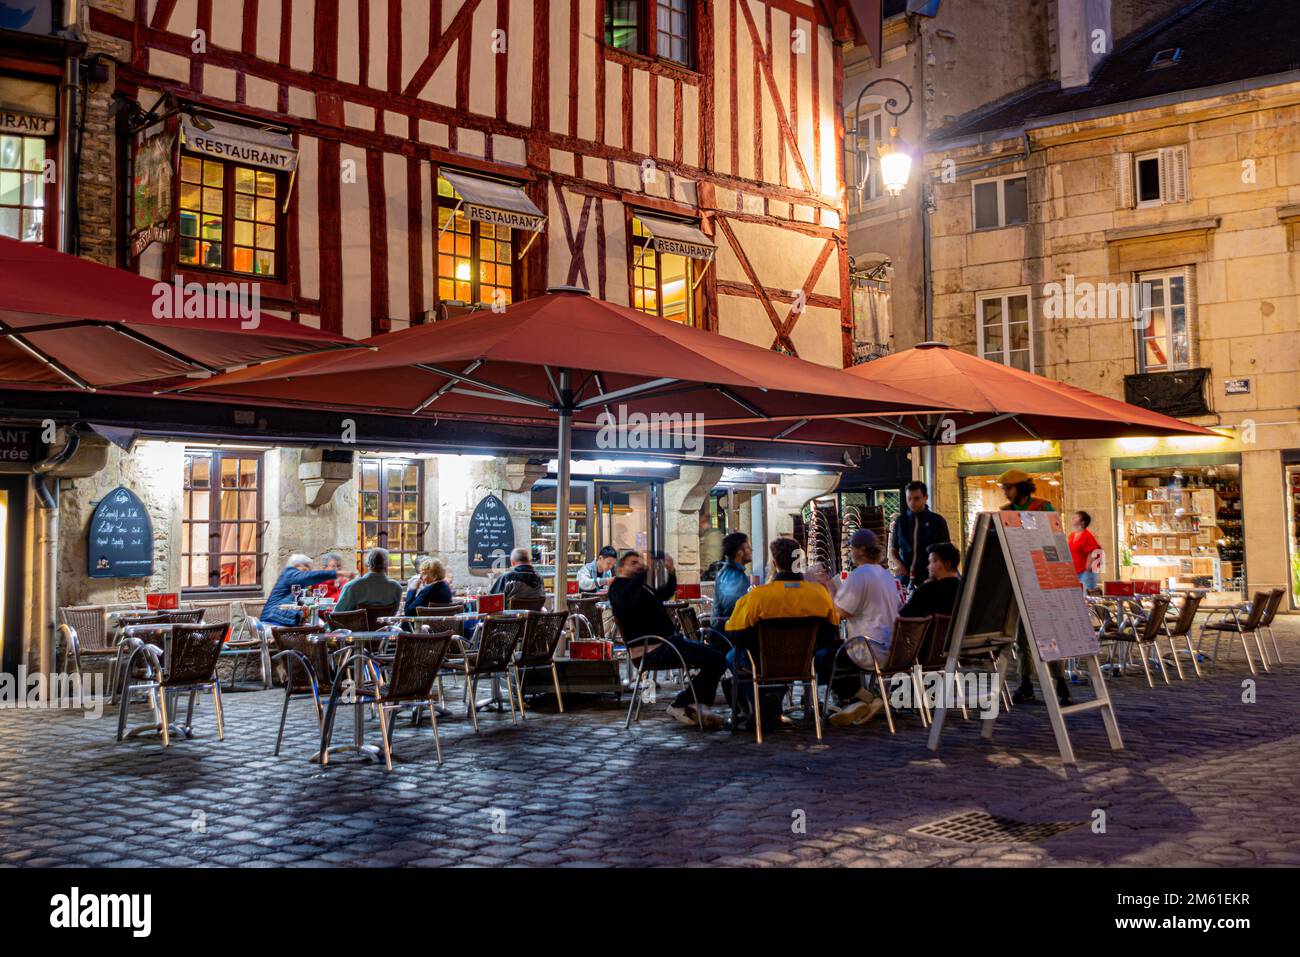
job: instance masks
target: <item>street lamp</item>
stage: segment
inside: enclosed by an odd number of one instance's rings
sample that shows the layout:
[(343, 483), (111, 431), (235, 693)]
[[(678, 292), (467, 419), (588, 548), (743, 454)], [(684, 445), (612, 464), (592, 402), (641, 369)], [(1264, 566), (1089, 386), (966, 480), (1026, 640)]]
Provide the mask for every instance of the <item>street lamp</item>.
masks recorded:
[[(907, 100), (900, 109), (898, 99), (894, 97), (887, 98), (881, 107), (895, 121), (912, 107), (913, 97), (910, 87), (902, 81), (889, 77), (883, 77), (866, 84), (859, 92), (855, 104), (851, 152), (862, 158), (859, 180), (855, 187), (860, 194), (865, 190), (870, 173), (871, 153), (869, 139), (865, 149), (860, 144), (860, 115), (863, 96), (871, 89), (881, 84), (892, 83), (902, 88)], [(899, 137), (897, 126), (891, 123), (888, 141), (879, 144), (876, 151), (881, 175), (881, 185), (890, 196), (898, 196), (909, 181), (912, 162), (912, 157), (903, 140)]]

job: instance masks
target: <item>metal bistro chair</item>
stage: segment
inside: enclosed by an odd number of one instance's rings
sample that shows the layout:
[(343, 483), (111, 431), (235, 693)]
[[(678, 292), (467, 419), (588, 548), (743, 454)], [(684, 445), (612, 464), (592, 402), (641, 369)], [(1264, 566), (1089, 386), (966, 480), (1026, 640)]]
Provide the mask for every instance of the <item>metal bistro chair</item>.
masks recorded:
[(1204, 591), (1193, 591), (1185, 595), (1176, 615), (1171, 612), (1166, 614), (1163, 624), (1162, 635), (1169, 640), (1170, 652), (1179, 680), (1186, 680), (1179, 657), (1179, 650), (1175, 644), (1175, 639), (1182, 639), (1197, 677), (1202, 676), (1198, 660), (1198, 654), (1192, 645), (1191, 634), (1196, 614), (1205, 595)]
[[(652, 635), (631, 637), (615, 617), (615, 625), (620, 635), (620, 639), (628, 657), (628, 666), (632, 673), (631, 688), (631, 697), (624, 730), (629, 729), (634, 718), (638, 721), (642, 699), (641, 688), (647, 675), (653, 683), (653, 675), (661, 671), (679, 671), (692, 693), (699, 726), (703, 731), (703, 716), (699, 709), (699, 702), (695, 695), (693, 683), (689, 681), (688, 668), (680, 651), (663, 637)], [(677, 662), (667, 662), (651, 668), (645, 668), (645, 658), (659, 647), (668, 647)], [(640, 655), (633, 654), (639, 649)], [(633, 670), (634, 659), (637, 665)]]
[(272, 660), (283, 660), (285, 664), (285, 693), (278, 733), (273, 754), (279, 756), (290, 699), (311, 697), (315, 706), (319, 732), (323, 724), (324, 712), (320, 691), (321, 683), (329, 686), (333, 678), (332, 662), (327, 641), (316, 636), (324, 634), (325, 626), (319, 625), (292, 627), (275, 626), (271, 630), (273, 642), (278, 650)]
[(111, 696), (117, 683), (120, 661), (118, 645), (109, 642), (106, 609), (102, 606), (60, 607), (58, 629), (64, 639), (64, 673), (74, 670), (78, 677), (80, 703), (84, 703), (84, 686), (83, 659), (90, 661), (100, 659), (110, 662), (109, 688)]
[(864, 643), (859, 646), (870, 658), (876, 679), (878, 691), (882, 697), (887, 723), (891, 734), (895, 733), (889, 690), (886, 685), (886, 677), (905, 674), (910, 682), (917, 702), (916, 711), (921, 714), (923, 727), (927, 723), (923, 684), (919, 682), (916, 668), (918, 656), (928, 636), (932, 623), (932, 615), (921, 618), (901, 617), (896, 619), (886, 656), (883, 661), (876, 657), (865, 639), (850, 639)]
[(560, 713), (564, 713), (564, 705), (554, 658), (569, 612), (563, 611), (554, 613), (532, 612), (526, 616), (526, 624), (520, 644), (518, 656), (514, 662), (515, 682), (519, 697), (520, 715), (526, 719), (522, 675), (529, 670), (546, 669), (550, 671)]
[[(819, 630), (826, 622), (824, 618), (809, 617), (760, 620), (757, 626), (758, 659), (746, 648), (743, 655), (749, 664), (748, 671), (741, 665), (740, 674), (734, 674), (732, 710), (733, 715), (737, 713), (740, 682), (748, 677), (752, 684), (754, 703), (754, 721), (757, 743), (763, 744), (761, 690), (778, 686), (784, 690), (795, 684), (808, 684), (815, 689), (817, 681), (813, 660)], [(823, 739), (819, 703), (814, 693), (811, 698), (817, 740)]]
[(1212, 661), (1217, 671), (1219, 662), (1218, 651), (1221, 639), (1227, 634), (1236, 634), (1240, 639), (1243, 651), (1252, 674), (1258, 674), (1246, 640), (1248, 636), (1254, 639), (1264, 670), (1269, 672), (1267, 657), (1258, 633), (1260, 624), (1271, 601), (1271, 592), (1256, 592), (1253, 601), (1246, 605), (1233, 606), (1219, 611), (1220, 617), (1216, 622), (1213, 611), (1202, 625), (1199, 637), (1202, 642), (1207, 629), (1215, 633), (1215, 645)]
[(575, 637), (577, 637), (579, 624), (586, 632), (588, 639), (595, 640), (603, 640), (605, 636), (603, 617), (603, 612), (598, 606), (601, 601), (599, 597), (572, 597), (567, 600), (567, 607), (570, 614), (570, 621)]
[(222, 657), (233, 659), (229, 688), (233, 691), (238, 681), (240, 665), (253, 658), (257, 658), (260, 680), (264, 691), (272, 686), (271, 648), (270, 634), (273, 626), (248, 613), (242, 602), (235, 602), (230, 611), (230, 635), (222, 651)]
[(1164, 682), (1169, 683), (1168, 673), (1158, 641), (1165, 628), (1165, 623), (1170, 604), (1170, 598), (1162, 595), (1154, 598), (1151, 607), (1145, 610), (1135, 605), (1131, 607), (1129, 613), (1121, 618), (1113, 630), (1104, 632), (1102, 638), (1121, 644), (1127, 644), (1136, 650), (1149, 686), (1153, 688), (1154, 683), (1149, 665), (1147, 648), (1153, 648)]
[(513, 611), (530, 611), (539, 612), (545, 610), (546, 601), (546, 597), (526, 598), (521, 597), (517, 598), (507, 596), (506, 601), (506, 610)]
[(332, 630), (363, 631), (369, 630), (369, 617), (365, 608), (360, 608), (349, 611), (340, 611), (322, 612), (320, 617)]
[(1272, 625), (1285, 595), (1284, 589), (1276, 588), (1271, 591), (1271, 602), (1261, 617), (1258, 627), (1259, 631), (1266, 632), (1273, 649), (1275, 663), (1281, 664), (1280, 651), (1278, 647)]
[[(445, 658), (455, 641), (450, 631), (437, 634), (402, 633), (397, 636), (391, 665), (386, 681), (380, 674), (379, 664), (369, 652), (357, 650), (371, 676), (371, 682), (356, 692), (363, 703), (371, 703), (377, 707), (381, 729), (381, 742), (387, 770), (392, 771), (392, 740), (394, 724), (388, 717), (389, 712), (414, 705), (417, 709), (429, 706), (438, 764), (442, 765), (442, 759), (436, 707), (434, 701), (434, 687)], [(332, 729), (334, 711), (329, 710), (325, 720), (323, 752), (327, 748)]]
[[(224, 740), (223, 712), (221, 694), (216, 668), (221, 648), (227, 637), (229, 626), (223, 623), (206, 624), (179, 624), (168, 627), (132, 626), (126, 640), (130, 653), (124, 666), (125, 684), (120, 700), (117, 739), (153, 730), (160, 731), (164, 748), (170, 745), (169, 699), (188, 691), (189, 699), (186, 722), (178, 727), (186, 737), (191, 737), (195, 695), (202, 690), (213, 694), (219, 740)], [(158, 722), (128, 731), (125, 726), (131, 693), (142, 690), (148, 695)], [(144, 674), (138, 681), (131, 682), (132, 669), (139, 660), (144, 662)]]
[(194, 609), (172, 610), (165, 612), (166, 617), (171, 624), (199, 624), (205, 622), (205, 616), (207, 609), (203, 608), (192, 608)]
[(464, 689), (468, 712), (475, 731), (478, 732), (476, 688), (479, 678), (506, 675), (507, 695), (513, 722), (519, 721), (515, 710), (514, 659), (515, 653), (524, 635), (529, 616), (490, 616), (484, 622), (476, 644), (472, 646), (461, 645), (464, 649), (459, 661), (444, 669), (444, 673), (462, 672), (465, 683)]

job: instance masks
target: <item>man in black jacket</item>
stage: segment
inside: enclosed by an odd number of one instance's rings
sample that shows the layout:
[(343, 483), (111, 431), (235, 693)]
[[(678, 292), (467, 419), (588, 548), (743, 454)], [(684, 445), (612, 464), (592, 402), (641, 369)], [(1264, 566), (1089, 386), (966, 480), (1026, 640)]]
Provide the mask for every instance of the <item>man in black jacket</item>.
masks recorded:
[(504, 594), (507, 601), (514, 599), (533, 599), (546, 597), (545, 585), (541, 577), (536, 572), (531, 563), (531, 555), (528, 549), (520, 547), (513, 550), (510, 557), (511, 569), (499, 577), (493, 584), (490, 591), (491, 594)]
[(913, 480), (906, 485), (907, 508), (898, 513), (890, 533), (888, 556), (897, 578), (907, 588), (916, 587), (928, 578), (928, 550), (931, 545), (951, 541), (945, 518), (928, 508), (928, 489), (924, 482)]
[[(639, 551), (628, 551), (620, 558), (616, 577), (610, 585), (608, 595), (612, 612), (625, 641), (629, 643), (629, 656), (634, 663), (645, 653), (645, 669), (680, 667), (683, 659), (687, 668), (697, 669), (691, 681), (694, 692), (683, 689), (668, 708), (669, 715), (685, 725), (702, 721), (705, 728), (720, 728), (725, 724), (711, 709), (725, 665), (725, 655), (705, 644), (688, 640), (679, 631), (664, 605), (676, 592), (676, 580), (673, 560), (665, 556), (663, 563), (668, 574), (666, 582), (655, 590), (648, 585), (646, 568)], [(676, 649), (680, 656), (664, 645), (652, 645), (647, 653), (635, 640), (647, 636), (657, 636)], [(698, 715), (694, 704), (699, 701)]]

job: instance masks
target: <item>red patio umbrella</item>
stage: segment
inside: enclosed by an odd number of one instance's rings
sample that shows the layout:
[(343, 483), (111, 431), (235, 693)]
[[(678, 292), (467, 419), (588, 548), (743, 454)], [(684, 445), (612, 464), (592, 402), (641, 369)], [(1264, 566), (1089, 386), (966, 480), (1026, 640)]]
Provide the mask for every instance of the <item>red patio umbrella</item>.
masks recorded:
[(830, 416), (787, 419), (783, 422), (736, 422), (711, 427), (710, 433), (730, 437), (844, 445), (907, 445), (925, 448), (927, 481), (934, 488), (934, 447), (947, 442), (989, 442), (1022, 439), (1082, 439), (1217, 434), (1207, 429), (1074, 386), (958, 351), (941, 342), (928, 343), (854, 367), (846, 372), (855, 377), (883, 381), (930, 398), (932, 402), (960, 412), (910, 413), (889, 417)]
[(0, 237), (0, 383), (24, 388), (72, 385), (91, 390), (197, 374), (213, 374), (247, 364), (307, 352), (356, 348), (355, 341), (246, 309), (244, 317), (221, 300), (209, 296), (199, 287), (178, 287), (105, 266), (35, 244)]
[[(810, 416), (832, 414), (859, 417), (943, 409), (931, 401), (869, 377), (855, 376), (597, 299), (579, 290), (564, 290), (511, 305), (502, 312), (481, 311), (364, 340), (374, 351), (292, 358), (226, 374), (183, 389), (215, 397), (431, 416), (512, 418), (558, 425), (557, 529), (567, 527), (569, 460), (573, 424), (594, 428), (601, 413), (767, 419), (785, 415)], [(564, 592), (567, 556), (557, 548), (557, 595)]]

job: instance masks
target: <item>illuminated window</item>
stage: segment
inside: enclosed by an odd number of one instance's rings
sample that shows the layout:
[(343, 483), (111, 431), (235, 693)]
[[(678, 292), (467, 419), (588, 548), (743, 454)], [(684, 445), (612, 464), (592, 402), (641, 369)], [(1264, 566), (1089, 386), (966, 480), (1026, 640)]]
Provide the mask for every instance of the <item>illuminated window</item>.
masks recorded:
[(218, 589), (261, 588), (262, 496), (260, 477), (261, 453), (190, 449), (185, 451), (181, 562), (181, 587), (187, 589)]
[(443, 301), (492, 304), (498, 292), (506, 305), (513, 301), (515, 276), (513, 231), (508, 227), (470, 220), (462, 210), (455, 210), (460, 198), (452, 186), (443, 177), (438, 178), (438, 297)]
[(45, 202), (44, 164), (46, 156), (45, 140), (34, 137), (6, 136), (0, 136), (0, 236), (32, 242), (42, 242)]
[(247, 275), (274, 276), (278, 274), (279, 231), (281, 223), (279, 178), (277, 173), (186, 154), (181, 156), (179, 261), (180, 265), (223, 270)]
[(645, 313), (693, 325), (695, 320), (694, 297), (694, 268), (692, 260), (682, 255), (658, 252), (650, 240), (650, 235), (639, 219), (634, 217), (632, 223), (633, 244), (630, 252), (631, 258), (632, 306)]
[(610, 47), (640, 53), (641, 20), (642, 16), (643, 0), (607, 0), (605, 7), (605, 20), (606, 42)]
[(358, 522), (358, 564), (359, 570), (367, 550), (376, 547), (386, 548), (390, 554), (390, 577), (405, 579), (415, 574), (418, 557), (422, 554), (422, 541), (425, 525), (422, 521), (422, 492), (423, 478), (422, 463), (417, 460), (397, 458), (363, 457), (360, 462), (360, 488)]

